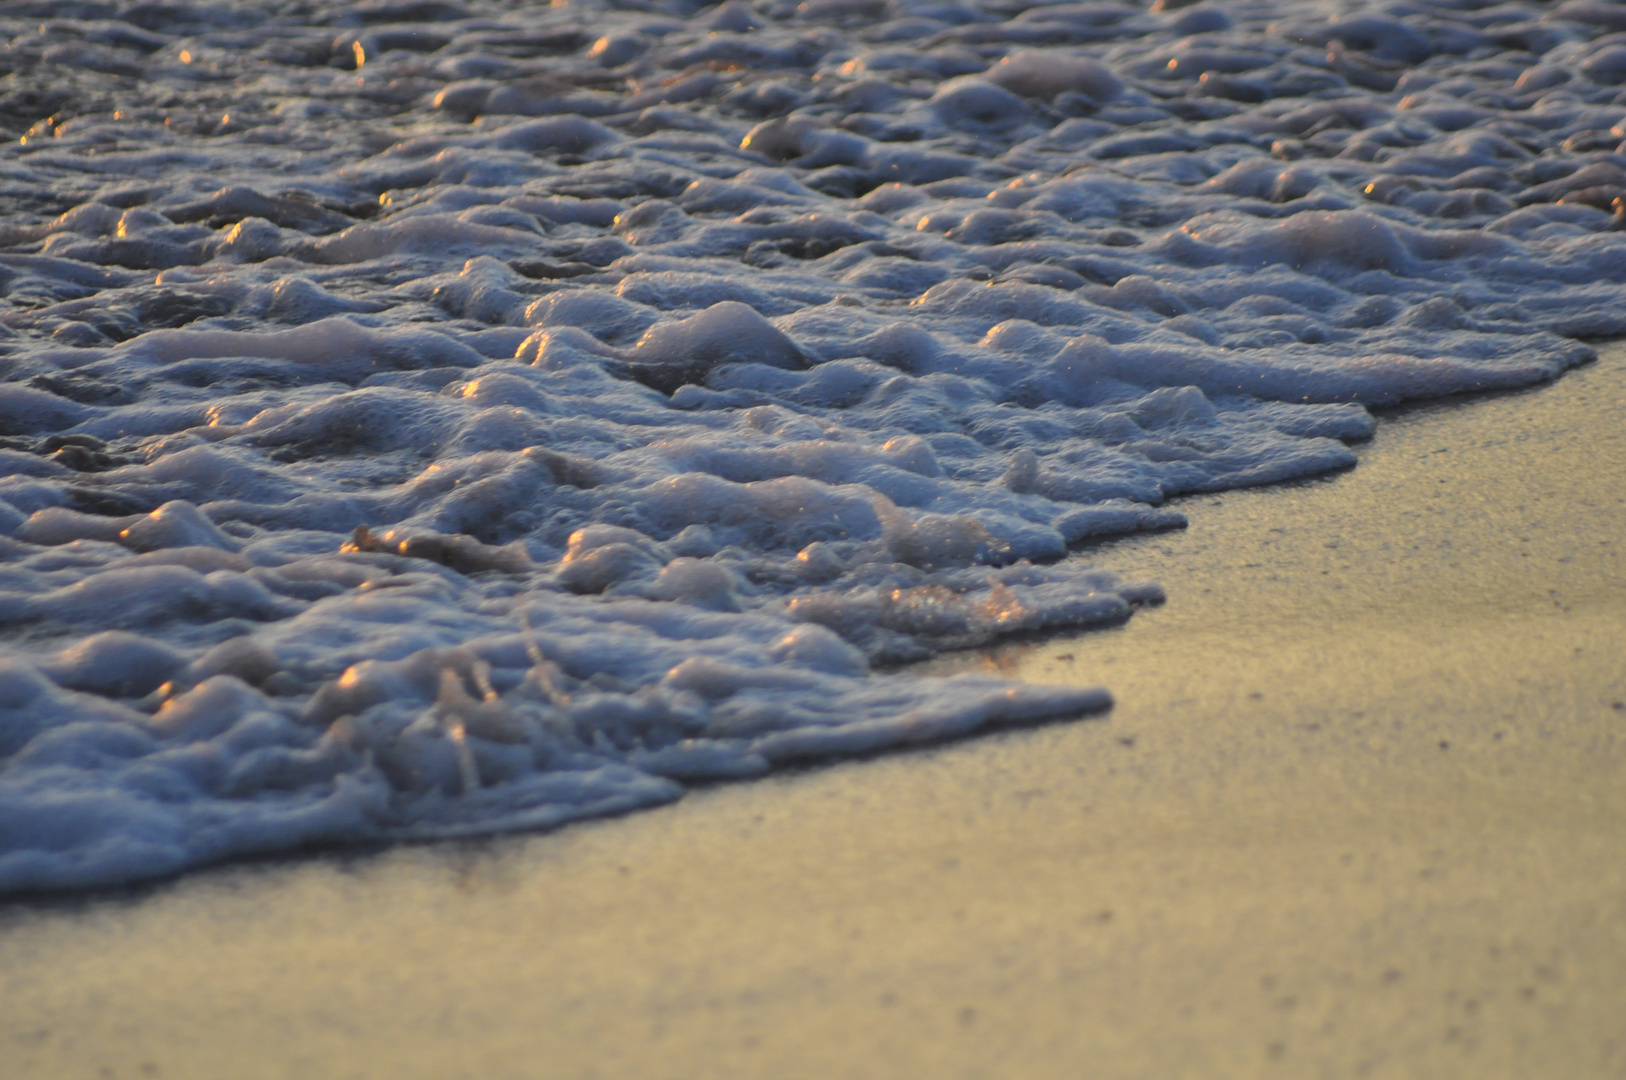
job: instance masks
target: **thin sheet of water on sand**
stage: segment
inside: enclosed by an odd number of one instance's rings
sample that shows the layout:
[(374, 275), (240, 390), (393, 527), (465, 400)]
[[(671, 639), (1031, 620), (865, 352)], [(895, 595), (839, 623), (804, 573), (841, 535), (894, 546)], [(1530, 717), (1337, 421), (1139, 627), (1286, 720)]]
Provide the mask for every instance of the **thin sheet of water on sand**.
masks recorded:
[(1612, 1076), (1626, 1065), (1617, 1006), (1626, 990), (1626, 662), (1626, 584), (1620, 543), (1626, 532), (1626, 355), (1619, 349), (1548, 390), (1392, 415), (1356, 470), (1321, 482), (1206, 498), (1190, 532), (1123, 544), (1114, 557), (1168, 580), (1172, 602), (1116, 630), (977, 654), (954, 661), (1036, 681), (1111, 680), (1123, 690), (1109, 718), (708, 790), (665, 811), (540, 837), (212, 871), (133, 896), (8, 908), (0, 928), (0, 1053), (16, 1078), (154, 1074), (173, 1077), (395, 1075), (447, 1077), (1233, 1075), (1444, 1077)]

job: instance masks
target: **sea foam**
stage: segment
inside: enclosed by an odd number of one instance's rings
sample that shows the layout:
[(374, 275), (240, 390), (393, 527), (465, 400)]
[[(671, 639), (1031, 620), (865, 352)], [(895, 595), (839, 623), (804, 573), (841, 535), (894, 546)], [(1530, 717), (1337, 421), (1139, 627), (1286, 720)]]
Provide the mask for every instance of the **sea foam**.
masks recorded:
[(1106, 709), (1106, 692), (888, 673), (889, 666), (1012, 634), (1114, 623), (1162, 595), (1069, 553), (1091, 538), (1183, 525), (1171, 497), (1337, 470), (1374, 428), (1368, 406), (1542, 382), (1593, 356), (1577, 339), (1626, 333), (1624, 8), (1602, 3), (1032, 3), (1025, 0), (805, 0), (363, 3), (180, 5), (71, 0), (7, 5), (0, 177), (0, 891), (105, 885), (173, 873), (215, 859), (312, 845), (523, 830), (666, 802), (692, 783)]

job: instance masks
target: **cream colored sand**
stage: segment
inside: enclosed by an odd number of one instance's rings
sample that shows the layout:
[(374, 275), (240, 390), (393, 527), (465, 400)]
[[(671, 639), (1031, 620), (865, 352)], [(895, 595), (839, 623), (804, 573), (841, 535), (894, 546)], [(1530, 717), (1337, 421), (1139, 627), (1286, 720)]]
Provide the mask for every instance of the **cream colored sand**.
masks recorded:
[(1109, 717), (701, 792), (672, 808), (539, 837), (222, 869), (126, 898), (0, 906), (0, 1075), (7, 1078), (900, 1077), (1626, 1077), (1626, 349), (1539, 391), (1390, 417), (1355, 471), (1316, 483), (1188, 500), (1191, 530), (1108, 546), (1100, 562), (1165, 582), (1171, 601), (1116, 630), (949, 660), (1034, 680), (1106, 682), (1120, 701)]

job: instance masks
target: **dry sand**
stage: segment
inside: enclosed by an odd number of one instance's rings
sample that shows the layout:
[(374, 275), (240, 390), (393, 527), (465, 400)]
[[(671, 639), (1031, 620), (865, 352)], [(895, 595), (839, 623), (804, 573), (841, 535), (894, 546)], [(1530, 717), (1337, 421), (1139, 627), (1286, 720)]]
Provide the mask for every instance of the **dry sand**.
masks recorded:
[(543, 836), (224, 868), (131, 895), (0, 906), (0, 1074), (7, 1078), (147, 1077), (1016, 1077), (1626, 1077), (1626, 348), (1542, 391), (1392, 414), (1354, 471), (1318, 482), (1187, 500), (1189, 531), (1115, 543), (1096, 553), (1104, 565), (1164, 581), (1171, 601), (1114, 630), (940, 661), (941, 669), (983, 666), (1028, 680), (1107, 683), (1120, 703), (1107, 717), (699, 792), (673, 808)]

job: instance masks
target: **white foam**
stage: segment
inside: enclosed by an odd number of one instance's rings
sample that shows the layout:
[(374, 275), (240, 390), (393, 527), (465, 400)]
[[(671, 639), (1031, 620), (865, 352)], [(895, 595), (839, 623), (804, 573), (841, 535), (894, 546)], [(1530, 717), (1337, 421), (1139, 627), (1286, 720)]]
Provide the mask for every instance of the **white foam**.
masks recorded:
[(1106, 708), (1106, 694), (874, 673), (881, 666), (1020, 633), (1113, 623), (1161, 593), (1114, 577), (1071, 548), (1098, 537), (1184, 524), (1170, 497), (1345, 468), (1374, 426), (1366, 406), (1543, 381), (1592, 355), (1572, 338), (1626, 333), (1626, 237), (1612, 201), (1626, 190), (1620, 20), (1602, 6), (1262, 4), (1164, 10), (1105, 4), (661, 3), (660, 12), (599, 0), (543, 5), (487, 1), (383, 10), (330, 3), (143, 12), (140, 49), (65, 11), (7, 10), (8, 63), (56, 113), (3, 149), (9, 216), (0, 239), (0, 891), (109, 884), (299, 845), (535, 828), (675, 799), (687, 783)]

